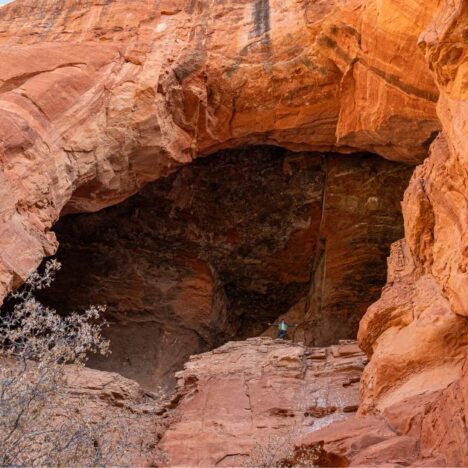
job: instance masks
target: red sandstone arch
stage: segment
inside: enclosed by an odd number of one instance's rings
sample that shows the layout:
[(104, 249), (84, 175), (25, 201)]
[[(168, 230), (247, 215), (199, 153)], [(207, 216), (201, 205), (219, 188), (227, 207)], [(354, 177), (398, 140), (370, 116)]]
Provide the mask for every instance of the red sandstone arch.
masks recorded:
[[(362, 388), (368, 411), (377, 400), (386, 401), (424, 389), (424, 378), (412, 380), (403, 355), (400, 369), (389, 379), (388, 344), (380, 348), (377, 339), (396, 322), (393, 332), (413, 326), (413, 337), (422, 331), (416, 326), (421, 316), (437, 322), (430, 305), (442, 300), (436, 316), (443, 315), (442, 328), (427, 326), (427, 346), (435, 352), (429, 355), (406, 338), (415, 368), (431, 368), (431, 380), (445, 386), (443, 358), (448, 348), (456, 365), (452, 378), (463, 375), (460, 364), (466, 357), (466, 333), (451, 312), (468, 317), (467, 233), (468, 205), (466, 186), (468, 161), (467, 114), (467, 3), (463, 1), (343, 0), (316, 2), (172, 0), (127, 0), (75, 2), (71, 0), (55, 1), (18, 0), (0, 10), (0, 297), (20, 282), (57, 246), (51, 228), (62, 212), (93, 211), (123, 200), (147, 183), (202, 154), (246, 143), (279, 144), (291, 149), (350, 151), (369, 150), (391, 159), (420, 163), (436, 133), (443, 128), (443, 135), (433, 144), (430, 158), (418, 169), (405, 196), (404, 209), (408, 262), (414, 269), (390, 275), (388, 292), (394, 312), (420, 303), (420, 315), (390, 323), (384, 297), (369, 320), (361, 324), (363, 343), (374, 355)], [(443, 339), (446, 325), (459, 333), (447, 344)], [(402, 381), (406, 386), (403, 393), (397, 393)]]

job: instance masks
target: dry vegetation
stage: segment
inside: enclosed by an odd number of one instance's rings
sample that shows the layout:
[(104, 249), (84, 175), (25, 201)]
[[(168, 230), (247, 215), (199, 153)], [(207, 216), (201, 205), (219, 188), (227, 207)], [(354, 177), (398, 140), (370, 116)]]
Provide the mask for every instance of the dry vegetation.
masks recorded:
[(312, 468), (316, 467), (317, 454), (314, 448), (307, 449), (305, 448), (299, 451), (295, 450), (294, 443), (299, 432), (297, 429), (291, 429), (288, 435), (284, 436), (272, 436), (264, 443), (255, 445), (248, 459), (243, 466), (249, 468), (284, 468), (289, 467)]
[[(13, 295), (14, 307), (0, 316), (0, 466), (107, 466), (117, 464), (129, 448), (130, 440), (134, 443), (143, 440), (135, 435), (135, 426), (111, 416), (93, 414), (93, 407), (88, 405), (67, 387), (66, 375), (71, 365), (83, 366), (89, 353), (96, 352), (104, 354), (108, 353), (108, 342), (101, 337), (102, 322), (101, 318), (102, 308), (92, 307), (80, 314), (76, 313), (63, 317), (40, 303), (34, 295), (34, 291), (48, 287), (60, 265), (55, 261), (49, 261), (42, 275), (35, 273), (27, 281), (25, 287)], [(132, 437), (127, 433), (132, 427)]]

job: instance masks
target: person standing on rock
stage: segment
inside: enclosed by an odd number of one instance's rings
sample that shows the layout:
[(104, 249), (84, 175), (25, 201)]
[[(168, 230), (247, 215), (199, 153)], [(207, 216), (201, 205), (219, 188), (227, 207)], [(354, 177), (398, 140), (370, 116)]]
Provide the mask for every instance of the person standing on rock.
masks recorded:
[[(290, 327), (294, 327), (297, 325), (295, 324), (288, 324), (283, 318), (278, 324), (278, 333), (277, 338), (281, 339), (285, 339), (287, 334), (288, 328)], [(273, 324), (268, 324), (271, 325)]]

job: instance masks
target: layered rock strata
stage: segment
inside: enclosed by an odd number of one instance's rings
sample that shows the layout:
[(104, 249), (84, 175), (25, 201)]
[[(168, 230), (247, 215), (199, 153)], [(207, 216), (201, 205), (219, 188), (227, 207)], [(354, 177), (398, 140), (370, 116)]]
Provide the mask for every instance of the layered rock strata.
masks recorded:
[[(318, 449), (318, 462), (323, 466), (343, 465), (361, 466), (393, 464), (423, 466), (466, 466), (468, 462), (468, 384), (468, 324), (465, 305), (468, 277), (465, 266), (467, 205), (466, 196), (466, 177), (459, 153), (447, 141), (445, 135), (441, 135), (432, 146), (429, 158), (416, 169), (404, 198), (405, 238), (393, 244), (388, 264), (388, 279), (380, 299), (369, 308), (360, 324), (359, 343), (370, 359), (362, 378), (359, 417), (352, 421), (320, 431), (297, 441), (297, 457), (306, 449)], [(371, 440), (366, 436), (370, 432), (377, 436)]]
[[(279, 455), (271, 461), (280, 461), (280, 455), (289, 449), (300, 435), (327, 426), (333, 422), (348, 420), (357, 411), (359, 381), (366, 359), (355, 342), (345, 342), (329, 348), (311, 348), (301, 345), (268, 338), (255, 338), (242, 342), (231, 342), (211, 352), (192, 357), (183, 370), (177, 374), (178, 380), (173, 418), (159, 446), (167, 455), (169, 466), (242, 466), (252, 454), (277, 450)], [(264, 463), (268, 460), (253, 459), (253, 463)]]
[(405, 193), (403, 208), (405, 224), (405, 239), (395, 245), (389, 263), (388, 283), (379, 301), (370, 308), (361, 324), (359, 335), (361, 345), (371, 359), (362, 387), (363, 412), (377, 411), (400, 399), (453, 385), (466, 378), (466, 363), (468, 344), (468, 275), (467, 271), (468, 219), (467, 165), (468, 145), (467, 127), (468, 111), (467, 107), (468, 89), (466, 85), (468, 48), (466, 37), (468, 18), (468, 5), (464, 2), (442, 2), (428, 27), (418, 39), (441, 93), (437, 109), (444, 130), (432, 145), (428, 158), (416, 170)]
[(462, 378), (453, 382), (441, 390), (431, 391), (434, 386), (427, 380), (427, 390), (423, 393), (406, 398), (402, 396), (395, 403), (389, 405), (378, 415), (352, 418), (344, 422), (331, 425), (323, 429), (298, 438), (295, 442), (295, 453), (287, 460), (292, 463), (304, 458), (304, 454), (314, 454), (307, 459), (319, 466), (390, 466), (445, 467), (466, 466), (468, 462), (468, 430), (467, 426), (468, 378), (468, 370), (465, 365)]
[(373, 415), (357, 414), (361, 373), (368, 373), (367, 359), (354, 342), (344, 342), (328, 348), (313, 348), (264, 337), (229, 343), (211, 352), (193, 356), (178, 375), (178, 384), (173, 398), (171, 420), (158, 448), (166, 453), (169, 466), (257, 466), (274, 464), (333, 467), (344, 466), (466, 466), (468, 459), (468, 436), (467, 419), (468, 384), (466, 364), (461, 379), (441, 387), (436, 380), (437, 372), (427, 377), (425, 392), (406, 396), (402, 394)]
[(91, 359), (91, 365), (121, 373), (151, 388), (171, 382), (173, 375), (191, 355), (212, 349), (230, 339), (239, 339), (260, 334), (280, 315), (294, 308), (299, 314), (287, 319), (298, 324), (290, 338), (311, 345), (329, 345), (356, 336), (359, 321), (368, 306), (377, 298), (385, 280), (385, 261), (391, 243), (403, 235), (399, 202), (413, 168), (363, 153), (349, 156), (294, 153), (273, 147), (257, 147), (225, 152), (196, 162), (161, 181), (149, 185), (134, 197), (118, 206), (93, 215), (73, 215), (63, 218), (56, 227), (61, 246), (57, 256), (64, 266), (55, 283), (42, 295), (43, 301), (62, 311), (84, 308), (91, 304), (107, 304), (107, 316), (112, 323), (106, 334), (111, 339), (111, 358)]
[[(294, 150), (370, 151), (396, 160), (420, 162), (440, 128), (444, 132), (432, 145), (431, 156), (415, 174), (405, 200), (405, 241), (395, 246), (392, 263), (397, 265), (382, 298), (362, 324), (360, 340), (372, 360), (362, 385), (363, 413), (382, 414), (403, 398), (418, 398), (427, 391), (442, 392), (432, 407), (418, 402), (419, 410), (435, 408), (423, 434), (445, 427), (449, 433), (447, 450), (459, 454), (466, 440), (466, 414), (451, 411), (453, 400), (463, 408), (460, 394), (466, 375), (463, 353), (466, 348), (467, 285), (466, 264), (467, 198), (467, 31), (468, 4), (464, 1), (341, 0), (321, 2), (249, 1), (242, 2), (162, 1), (55, 1), (18, 0), (0, 11), (0, 142), (0, 297), (22, 282), (44, 257), (55, 252), (58, 243), (50, 229), (61, 213), (96, 210), (118, 202), (139, 190), (144, 184), (170, 172), (199, 155), (242, 144), (279, 144)], [(462, 456), (448, 456), (440, 463), (461, 464)], [(400, 451), (419, 453), (407, 439)], [(407, 360), (400, 349), (404, 335), (411, 341), (403, 346), (412, 360)], [(421, 436), (429, 445), (440, 446), (434, 436)], [(460, 414), (456, 424), (445, 423), (447, 415)], [(369, 452), (363, 463), (373, 460)]]
[[(0, 297), (22, 282), (46, 255), (54, 253), (58, 245), (51, 229), (61, 213), (94, 211), (119, 202), (140, 190), (144, 184), (167, 174), (196, 157), (224, 148), (250, 144), (274, 144), (296, 150), (355, 152), (367, 150), (398, 161), (421, 162), (440, 125), (434, 109), (439, 93), (417, 44), (419, 34), (432, 22), (439, 4), (435, 1), (418, 4), (392, 0), (341, 0), (322, 2), (263, 0), (216, 2), (184, 0), (118, 0), (54, 1), (17, 0), (0, 10), (0, 74), (1, 150)], [(456, 50), (438, 65), (446, 78), (462, 59)], [(433, 56), (438, 54), (432, 35), (425, 43)], [(449, 13), (441, 18), (447, 24), (451, 21)]]

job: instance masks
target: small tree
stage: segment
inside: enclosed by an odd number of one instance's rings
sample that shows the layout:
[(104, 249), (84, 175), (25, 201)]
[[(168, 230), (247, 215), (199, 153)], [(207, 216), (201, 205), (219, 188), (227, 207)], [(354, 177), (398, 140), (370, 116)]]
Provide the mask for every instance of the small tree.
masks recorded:
[(126, 443), (125, 425), (105, 418), (97, 421), (84, 404), (77, 404), (76, 394), (72, 396), (67, 386), (66, 371), (70, 364), (83, 366), (89, 353), (95, 352), (104, 354), (108, 352), (109, 343), (101, 337), (101, 326), (97, 323), (104, 309), (100, 307), (92, 307), (80, 314), (76, 313), (63, 317), (40, 303), (34, 296), (34, 291), (49, 287), (55, 274), (60, 268), (58, 261), (48, 261), (43, 274), (34, 273), (20, 291), (12, 295), (15, 304), (11, 311), (3, 313), (0, 319), (0, 466), (97, 466), (110, 465), (115, 457), (121, 455)]

